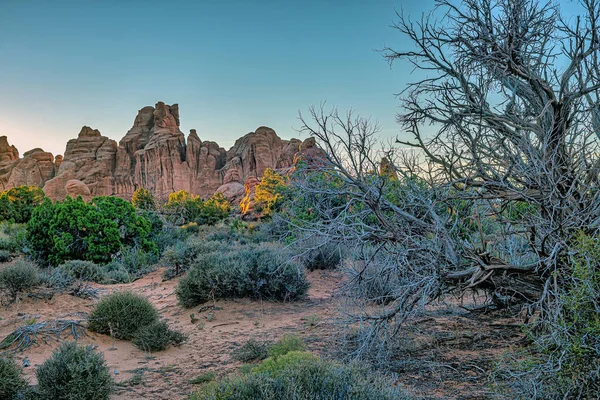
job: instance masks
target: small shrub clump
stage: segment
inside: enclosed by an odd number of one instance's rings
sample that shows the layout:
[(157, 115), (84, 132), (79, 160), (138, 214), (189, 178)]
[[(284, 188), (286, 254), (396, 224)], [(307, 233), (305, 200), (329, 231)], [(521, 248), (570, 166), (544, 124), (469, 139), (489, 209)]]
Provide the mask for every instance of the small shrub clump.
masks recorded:
[(74, 342), (65, 342), (37, 369), (36, 373), (38, 380), (38, 390), (39, 398), (45, 400), (108, 400), (113, 390), (114, 383), (101, 353), (97, 352), (94, 346), (79, 346)]
[(264, 342), (255, 341), (254, 339), (250, 339), (243, 345), (232, 352), (232, 357), (234, 360), (246, 363), (256, 361), (262, 361), (268, 357), (268, 344)]
[(363, 400), (409, 400), (407, 396), (380, 377), (367, 375), (367, 371), (355, 365), (345, 365), (321, 359), (317, 356), (306, 352), (291, 352), (276, 359), (269, 358), (259, 365), (253, 368), (250, 373), (206, 385), (190, 397), (194, 400), (217, 400), (270, 399), (287, 400), (310, 399)]
[(209, 373), (202, 374), (193, 379), (189, 380), (191, 384), (198, 385), (210, 382), (215, 380), (216, 376), (217, 375), (213, 372), (207, 372)]
[(272, 358), (276, 358), (287, 354), (294, 351), (302, 351), (306, 350), (306, 345), (298, 336), (294, 335), (285, 335), (268, 348), (268, 356)]
[(106, 283), (108, 279), (106, 271), (104, 267), (90, 261), (74, 260), (69, 260), (61, 265), (57, 268), (74, 279), (79, 279), (99, 283)]
[(133, 344), (145, 352), (152, 352), (165, 350), (169, 344), (180, 344), (186, 339), (185, 335), (177, 331), (169, 329), (167, 323), (163, 321), (158, 321), (146, 326), (141, 327), (137, 332), (133, 340)]
[(16, 260), (16, 261), (0, 269), (0, 289), (6, 290), (11, 297), (15, 298), (19, 293), (24, 292), (36, 286), (41, 282), (39, 270), (36, 265), (30, 262), (22, 260)]
[(28, 386), (28, 381), (24, 378), (21, 370), (12, 359), (6, 358), (0, 358), (0, 399), (6, 399), (8, 400), (17, 399), (19, 394)]
[(143, 296), (124, 291), (111, 294), (100, 300), (89, 316), (88, 328), (92, 331), (104, 334), (109, 334), (118, 339), (129, 340), (133, 339), (140, 328), (150, 326), (158, 321), (158, 313), (150, 302)]
[(248, 246), (233, 248), (229, 253), (213, 253), (198, 259), (179, 283), (176, 292), (179, 302), (185, 307), (192, 307), (212, 299), (235, 298), (247, 297), (278, 301), (294, 301), (304, 297), (308, 288), (302, 269), (296, 264), (279, 256), (277, 247), (271, 246)]

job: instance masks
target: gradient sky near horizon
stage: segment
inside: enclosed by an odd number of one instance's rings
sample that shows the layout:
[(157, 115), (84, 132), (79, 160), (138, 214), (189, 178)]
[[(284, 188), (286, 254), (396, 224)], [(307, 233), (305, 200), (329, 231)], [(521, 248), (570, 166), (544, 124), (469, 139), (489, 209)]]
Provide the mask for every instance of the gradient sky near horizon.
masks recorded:
[(144, 0), (65, 1), (0, 0), (0, 132), (23, 153), (31, 148), (40, 147), (55, 154), (63, 154), (67, 140), (76, 137), (82, 126), (87, 125), (116, 140), (122, 138), (133, 123), (137, 110), (160, 101), (180, 104), (181, 130), (197, 129), (201, 140), (214, 140), (227, 149), (238, 138), (262, 125), (271, 126), (283, 138), (298, 137), (298, 112), (323, 101), (342, 110), (351, 107), (361, 114), (380, 121), (383, 136), (393, 136), (399, 131), (394, 120), (397, 104), (394, 93), (400, 91), (410, 72), (408, 66), (391, 68), (377, 51), (386, 45), (403, 47), (403, 37), (390, 27), (399, 8), (417, 15), (432, 8), (433, 0), (358, 0), (248, 1), (234, 0), (166, 1)]
[(394, 94), (400, 92), (411, 79), (412, 67), (406, 63), (396, 63), (391, 69), (378, 50), (387, 45), (396, 49), (411, 48), (406, 39), (390, 26), (396, 19), (396, 9), (417, 17), (433, 8), (434, 0), (173, 0), (0, 0), (0, 135), (6, 135), (22, 154), (31, 148), (40, 147), (55, 154), (63, 154), (67, 140), (76, 137), (82, 126), (87, 125), (116, 140), (120, 140), (131, 126), (138, 110), (159, 101), (180, 106), (181, 128), (184, 133), (195, 128), (202, 140), (214, 140), (227, 149), (238, 138), (262, 125), (271, 126), (282, 138), (298, 137), (298, 112), (323, 101), (342, 110), (352, 107), (360, 114), (378, 120), (384, 137), (403, 136), (395, 121), (398, 104)]

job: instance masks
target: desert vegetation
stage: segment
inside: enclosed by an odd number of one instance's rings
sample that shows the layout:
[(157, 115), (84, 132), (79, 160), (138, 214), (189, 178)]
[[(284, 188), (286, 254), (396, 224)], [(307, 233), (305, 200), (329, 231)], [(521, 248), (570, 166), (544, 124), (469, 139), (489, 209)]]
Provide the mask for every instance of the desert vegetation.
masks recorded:
[[(380, 125), (352, 110), (345, 112), (320, 104), (299, 115), (299, 131), (312, 139), (279, 144), (280, 168), (250, 162), (207, 143), (205, 149), (219, 166), (220, 190), (157, 192), (141, 187), (125, 196), (67, 196), (61, 200), (51, 199), (38, 186), (17, 186), (0, 193), (0, 307), (11, 312), (11, 319), (0, 318), (7, 335), (0, 341), (0, 398), (101, 399), (156, 395), (155, 384), (187, 399), (411, 399), (415, 398), (600, 399), (600, 64), (600, 2), (581, 0), (577, 18), (570, 18), (557, 4), (525, 0), (437, 0), (435, 10), (417, 19), (398, 13), (394, 29), (411, 43), (412, 49), (384, 48), (383, 56), (391, 65), (408, 64), (416, 70), (414, 81), (399, 92), (398, 125), (413, 138), (382, 142)], [(179, 132), (179, 108), (159, 103), (153, 110), (173, 133)], [(40, 303), (76, 307), (47, 319), (33, 310)], [(34, 345), (54, 350), (33, 367), (28, 358)], [(268, 127), (247, 135), (275, 136)], [(185, 142), (178, 148), (180, 161), (188, 157)], [(256, 148), (241, 141), (239, 155)], [(146, 115), (141, 110), (134, 127), (139, 128)], [(281, 149), (297, 146), (286, 160)], [(83, 137), (101, 137), (88, 127)], [(126, 351), (129, 357), (111, 356), (111, 352)]]

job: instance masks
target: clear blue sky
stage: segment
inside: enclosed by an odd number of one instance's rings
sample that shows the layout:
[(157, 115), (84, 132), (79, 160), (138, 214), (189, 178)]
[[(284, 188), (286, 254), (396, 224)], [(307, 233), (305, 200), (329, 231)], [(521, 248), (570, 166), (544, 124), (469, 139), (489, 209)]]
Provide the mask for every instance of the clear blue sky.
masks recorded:
[(394, 117), (398, 103), (393, 94), (402, 89), (411, 70), (398, 64), (392, 70), (376, 50), (388, 45), (403, 48), (406, 44), (400, 34), (388, 26), (395, 20), (395, 10), (402, 8), (416, 15), (431, 8), (434, 0), (314, 0), (292, 1), (215, 0), (181, 1), (130, 0), (62, 1), (0, 0), (0, 132), (23, 153), (35, 146), (62, 155), (67, 140), (76, 136), (82, 125), (88, 125), (117, 140), (130, 128), (138, 109), (158, 102), (179, 103), (183, 132), (195, 127), (202, 140), (214, 140), (228, 149), (237, 138), (261, 125), (272, 126), (284, 139), (299, 135), (292, 129), (298, 127), (297, 112), (324, 101), (344, 109), (352, 107), (362, 114), (379, 120), (385, 136), (394, 136), (398, 130)]

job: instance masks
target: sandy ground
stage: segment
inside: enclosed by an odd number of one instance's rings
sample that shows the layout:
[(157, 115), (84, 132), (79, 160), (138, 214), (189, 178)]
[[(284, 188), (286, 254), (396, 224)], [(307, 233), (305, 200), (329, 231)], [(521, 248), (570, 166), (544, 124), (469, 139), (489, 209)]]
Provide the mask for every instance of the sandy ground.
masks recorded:
[[(171, 327), (188, 335), (188, 340), (178, 347), (170, 347), (165, 351), (147, 354), (125, 341), (114, 341), (108, 336), (88, 332), (79, 342), (95, 344), (103, 354), (119, 388), (111, 399), (183, 399), (197, 387), (189, 382), (192, 378), (213, 371), (219, 378), (234, 372), (242, 365), (231, 358), (232, 351), (250, 339), (275, 340), (287, 333), (294, 333), (303, 338), (311, 351), (323, 354), (335, 354), (329, 339), (333, 328), (331, 319), (337, 312), (334, 295), (342, 280), (340, 273), (328, 271), (314, 271), (307, 276), (311, 286), (306, 300), (293, 303), (269, 303), (244, 299), (215, 302), (216, 309), (212, 311), (203, 306), (185, 310), (177, 304), (175, 293), (178, 279), (162, 282), (160, 269), (133, 283), (107, 286), (93, 285), (103, 296), (115, 290), (128, 290), (145, 295), (155, 306)], [(496, 360), (506, 351), (513, 349), (523, 337), (516, 320), (496, 314), (468, 313), (456, 303), (430, 310), (427, 316), (414, 320), (401, 334), (402, 350), (388, 367), (398, 373), (397, 385), (425, 399), (444, 399), (467, 400), (501, 398), (492, 394), (488, 378)], [(66, 294), (56, 294), (50, 299), (28, 299), (0, 309), (0, 340), (33, 318), (38, 322), (66, 319), (84, 320), (98, 299), (88, 300)], [(35, 384), (35, 368), (50, 355), (59, 342), (51, 338), (38, 338), (37, 344), (15, 355), (17, 362), (30, 364), (25, 371), (31, 382)], [(198, 321), (192, 324), (190, 316), (193, 312)], [(315, 326), (310, 326), (307, 321), (318, 321)]]
[[(287, 333), (296, 333), (306, 341), (310, 349), (318, 352), (328, 335), (324, 332), (326, 323), (335, 311), (331, 295), (341, 280), (338, 273), (316, 271), (307, 275), (311, 284), (308, 297), (305, 301), (290, 303), (271, 303), (244, 299), (215, 302), (216, 310), (203, 310), (199, 307), (184, 309), (177, 304), (175, 293), (178, 279), (162, 282), (161, 277), (162, 270), (158, 270), (130, 284), (104, 286), (94, 285), (104, 295), (114, 290), (129, 290), (147, 296), (171, 327), (188, 335), (188, 341), (177, 347), (170, 347), (164, 351), (151, 354), (145, 353), (126, 341), (113, 341), (110, 336), (89, 332), (78, 342), (95, 344), (103, 354), (111, 371), (120, 387), (112, 399), (179, 399), (191, 393), (195, 387), (188, 382), (197, 376), (211, 371), (222, 376), (234, 371), (242, 364), (231, 359), (231, 351), (251, 338), (262, 340), (275, 340)], [(57, 294), (47, 300), (28, 299), (0, 309), (0, 338), (4, 338), (17, 328), (33, 318), (38, 322), (60, 319), (84, 319), (97, 300), (87, 300), (65, 294)], [(35, 384), (35, 368), (51, 355), (58, 342), (48, 337), (46, 344), (41, 340), (34, 346), (14, 355), (19, 364), (27, 360), (30, 366), (24, 369), (31, 382)], [(319, 322), (316, 326), (309, 326), (307, 319), (314, 321), (317, 314)], [(191, 323), (191, 312), (199, 321)]]

